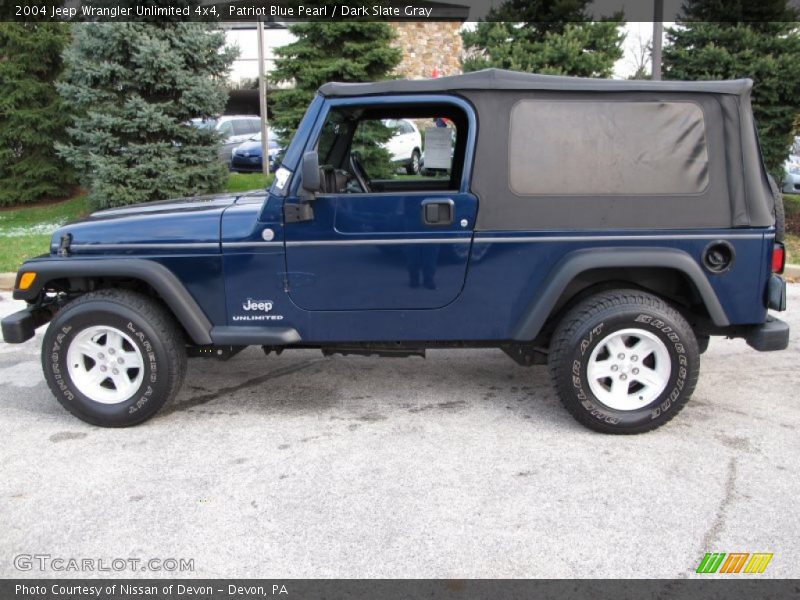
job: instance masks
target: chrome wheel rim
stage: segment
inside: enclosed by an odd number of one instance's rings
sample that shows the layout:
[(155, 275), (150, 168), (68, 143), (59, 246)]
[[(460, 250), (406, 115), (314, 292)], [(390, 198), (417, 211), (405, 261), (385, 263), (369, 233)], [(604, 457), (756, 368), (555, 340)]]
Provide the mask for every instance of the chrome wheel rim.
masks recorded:
[(144, 372), (144, 363), (141, 351), (129, 336), (121, 330), (108, 326), (93, 326), (80, 331), (73, 339), (69, 346), (67, 357), (68, 372), (73, 383), (80, 392), (92, 400), (104, 404), (117, 404), (125, 401), (134, 395), (142, 383)]
[(592, 351), (587, 365), (586, 374), (590, 390), (599, 401), (610, 408), (622, 411), (637, 410), (650, 404), (662, 394), (668, 383), (672, 370), (670, 355), (664, 342), (651, 332), (636, 328), (628, 328), (611, 333), (600, 341)]

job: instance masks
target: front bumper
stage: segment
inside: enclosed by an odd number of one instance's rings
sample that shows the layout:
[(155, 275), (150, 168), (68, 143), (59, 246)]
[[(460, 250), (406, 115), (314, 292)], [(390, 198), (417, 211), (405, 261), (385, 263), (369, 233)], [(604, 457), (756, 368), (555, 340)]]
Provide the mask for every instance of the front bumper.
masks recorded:
[(777, 351), (786, 349), (789, 344), (789, 335), (790, 329), (788, 323), (768, 315), (766, 323), (754, 327), (749, 331), (745, 337), (747, 344), (756, 350), (761, 351)]
[(2, 319), (1, 324), (3, 338), (6, 343), (15, 344), (22, 343), (34, 337), (36, 329), (50, 321), (52, 318), (52, 313), (46, 309), (29, 307), (8, 316)]
[(260, 171), (262, 168), (262, 161), (260, 156), (253, 156), (245, 157), (233, 154), (231, 158), (230, 165), (231, 169), (245, 171)]

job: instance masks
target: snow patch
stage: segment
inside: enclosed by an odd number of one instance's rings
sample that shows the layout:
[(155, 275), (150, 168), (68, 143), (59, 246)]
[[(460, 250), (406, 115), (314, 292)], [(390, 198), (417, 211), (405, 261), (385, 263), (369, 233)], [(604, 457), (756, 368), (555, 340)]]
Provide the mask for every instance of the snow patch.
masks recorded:
[(56, 229), (62, 226), (65, 222), (61, 221), (60, 222), (46, 223), (42, 223), (25, 227), (13, 227), (0, 232), (0, 237), (24, 237), (32, 235), (36, 235), (51, 234)]

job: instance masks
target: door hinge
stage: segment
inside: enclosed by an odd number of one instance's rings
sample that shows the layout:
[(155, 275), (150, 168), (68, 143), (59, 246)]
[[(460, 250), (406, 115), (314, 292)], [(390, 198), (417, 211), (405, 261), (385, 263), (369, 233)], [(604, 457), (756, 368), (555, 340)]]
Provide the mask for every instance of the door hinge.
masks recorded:
[(314, 219), (314, 213), (311, 204), (307, 202), (300, 202), (298, 203), (284, 204), (284, 218), (286, 223), (310, 221)]

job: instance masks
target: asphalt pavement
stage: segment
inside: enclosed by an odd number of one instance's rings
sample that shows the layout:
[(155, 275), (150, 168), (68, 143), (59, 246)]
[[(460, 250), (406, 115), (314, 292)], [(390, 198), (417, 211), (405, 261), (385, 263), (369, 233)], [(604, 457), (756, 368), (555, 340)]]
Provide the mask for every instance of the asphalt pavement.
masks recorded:
[[(267, 357), (253, 347), (227, 362), (191, 360), (185, 386), (178, 399), (148, 423), (129, 429), (106, 430), (80, 422), (54, 401), (43, 379), (39, 359), (41, 335), (21, 346), (0, 344), (0, 577), (157, 576), (302, 578), (691, 577), (705, 552), (768, 552), (774, 555), (762, 577), (800, 577), (800, 522), (797, 508), (800, 495), (800, 284), (789, 285), (790, 350), (758, 354), (741, 341), (714, 339), (702, 360), (699, 387), (683, 412), (661, 430), (637, 436), (606, 436), (583, 429), (557, 402), (544, 367), (520, 368), (497, 349), (429, 351), (427, 359), (324, 358), (316, 351), (289, 351)], [(23, 305), (0, 295), (0, 315), (9, 314)], [(184, 560), (185, 571), (168, 570), (151, 561)], [(69, 558), (96, 571), (62, 571), (52, 566), (69, 567)], [(96, 572), (116, 559), (121, 569)]]

